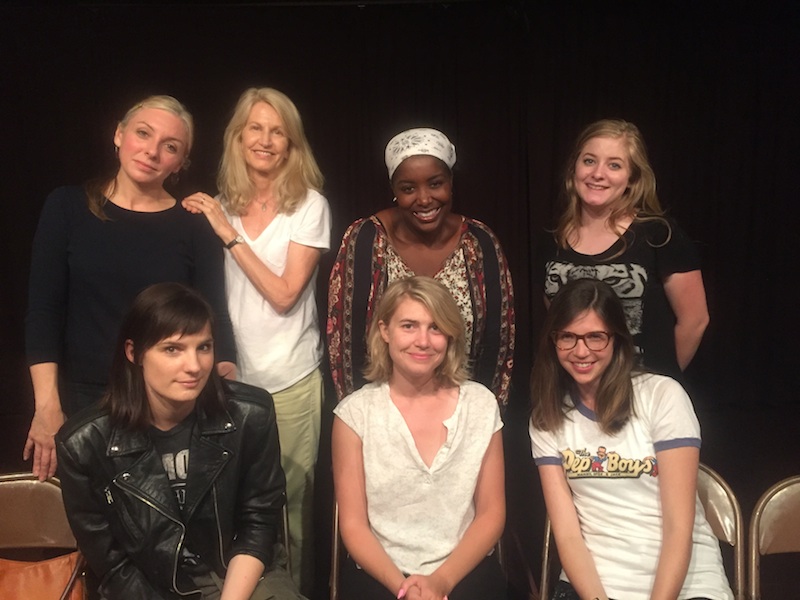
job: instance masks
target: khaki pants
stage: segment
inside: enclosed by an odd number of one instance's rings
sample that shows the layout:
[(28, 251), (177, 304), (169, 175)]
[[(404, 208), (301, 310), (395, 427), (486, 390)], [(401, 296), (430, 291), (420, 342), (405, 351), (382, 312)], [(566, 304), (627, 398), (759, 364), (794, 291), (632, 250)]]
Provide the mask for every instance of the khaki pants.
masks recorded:
[[(295, 584), (284, 567), (286, 563), (286, 554), (282, 545), (275, 544), (275, 559), (272, 568), (265, 573), (251, 596), (249, 600), (308, 600), (299, 593)], [(213, 571), (206, 575), (193, 577), (193, 581), (201, 591), (203, 600), (219, 600), (224, 583), (224, 580), (217, 576)]]
[(281, 464), (285, 474), (290, 538), (289, 543), (292, 577), (300, 590), (306, 595), (310, 594), (313, 586), (313, 554), (314, 550), (313, 519), (314, 472), (318, 454), (323, 396), (323, 384), (321, 371), (317, 369), (287, 389), (272, 394), (274, 402), (281, 449)]

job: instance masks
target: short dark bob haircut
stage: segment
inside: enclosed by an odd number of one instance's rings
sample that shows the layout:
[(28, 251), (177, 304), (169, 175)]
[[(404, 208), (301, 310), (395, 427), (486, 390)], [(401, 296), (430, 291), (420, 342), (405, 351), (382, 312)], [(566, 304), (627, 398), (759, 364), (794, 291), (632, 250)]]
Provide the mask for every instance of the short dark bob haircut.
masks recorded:
[(580, 398), (575, 382), (560, 363), (552, 337), (553, 332), (565, 330), (577, 318), (592, 309), (604, 323), (607, 332), (611, 334), (613, 353), (610, 363), (601, 377), (597, 394), (595, 412), (602, 430), (607, 433), (614, 433), (620, 430), (633, 413), (633, 388), (631, 379), (634, 371), (634, 349), (633, 340), (627, 326), (623, 307), (614, 290), (606, 283), (593, 279), (577, 279), (563, 286), (550, 305), (542, 330), (531, 379), (532, 421), (535, 428), (546, 431), (558, 431), (567, 415), (574, 407), (572, 398)]
[[(144, 379), (142, 360), (144, 353), (164, 339), (176, 334), (189, 335), (198, 333), (207, 325), (214, 329), (213, 310), (203, 297), (196, 291), (182, 284), (169, 282), (151, 285), (136, 296), (122, 324), (114, 354), (108, 391), (102, 402), (110, 411), (112, 423), (116, 426), (127, 429), (144, 429), (150, 425), (152, 420)], [(213, 367), (207, 383), (196, 402), (208, 414), (219, 414), (225, 411), (226, 399), (224, 388), (215, 368)], [(133, 363), (126, 357), (126, 345), (129, 340), (133, 344)]]

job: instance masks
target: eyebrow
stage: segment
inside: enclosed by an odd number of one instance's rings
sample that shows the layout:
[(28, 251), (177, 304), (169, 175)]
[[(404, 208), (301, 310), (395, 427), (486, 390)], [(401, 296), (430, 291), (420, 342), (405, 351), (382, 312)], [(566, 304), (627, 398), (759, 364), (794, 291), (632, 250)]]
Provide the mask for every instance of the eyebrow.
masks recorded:
[[(417, 183), (417, 180), (407, 179), (398, 179), (393, 185), (404, 184), (413, 184)], [(441, 177), (446, 177), (446, 173), (440, 172), (429, 177), (424, 181), (429, 183), (431, 181)]]
[(415, 324), (419, 324), (419, 322), (420, 321), (411, 319), (405, 318), (407, 319), (400, 319), (400, 323), (406, 323)]
[[(176, 338), (166, 338), (160, 341), (157, 345), (179, 345), (184, 346), (188, 344), (184, 341), (183, 342), (184, 334)], [(214, 339), (212, 336), (200, 341), (198, 345), (213, 343)]]
[[(142, 125), (146, 127), (152, 131), (156, 131), (155, 130), (152, 125), (145, 121), (138, 121), (133, 125)], [(186, 142), (180, 138), (174, 137), (164, 138), (164, 141), (173, 141), (178, 142), (182, 144), (186, 144)]]
[[(590, 152), (584, 152), (582, 155), (583, 157), (588, 156), (595, 158), (597, 158), (597, 154)], [(626, 161), (626, 159), (622, 157), (618, 157), (612, 156), (607, 158), (609, 159), (607, 160)]]

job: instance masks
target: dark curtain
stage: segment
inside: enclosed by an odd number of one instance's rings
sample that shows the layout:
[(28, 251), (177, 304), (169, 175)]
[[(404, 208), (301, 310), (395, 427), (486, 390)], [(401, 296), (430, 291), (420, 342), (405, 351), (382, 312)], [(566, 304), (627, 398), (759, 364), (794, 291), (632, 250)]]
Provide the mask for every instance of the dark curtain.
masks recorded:
[[(387, 206), (391, 199), (382, 152), (389, 137), (409, 126), (432, 126), (445, 131), (457, 147), (454, 210), (488, 223), (504, 245), (514, 278), (517, 313), (515, 392), (506, 420), (511, 534), (516, 533), (530, 565), (535, 565), (541, 503), (525, 435), (526, 389), (533, 344), (543, 309), (535, 241), (554, 221), (564, 160), (579, 129), (596, 118), (617, 117), (636, 122), (647, 140), (663, 203), (700, 247), (712, 323), (687, 377), (704, 429), (703, 459), (733, 480), (739, 470), (759, 475), (741, 478), (746, 507), (772, 482), (795, 471), (792, 450), (778, 452), (775, 444), (798, 440), (796, 420), (786, 418), (795, 399), (797, 268), (792, 257), (796, 218), (798, 125), (800, 12), (792, 3), (534, 2), (502, 0), (462, 2), (281, 2), (244, 5), (12, 7), (0, 8), (0, 46), (3, 58), (2, 131), (2, 302), (0, 306), (0, 375), (2, 379), (0, 466), (15, 469), (33, 406), (22, 344), (30, 245), (44, 197), (57, 185), (80, 183), (114, 167), (112, 136), (116, 121), (134, 101), (153, 93), (170, 93), (186, 103), (195, 116), (197, 131), (191, 169), (173, 191), (177, 197), (198, 189), (213, 193), (222, 132), (238, 96), (245, 87), (268, 85), (286, 92), (298, 105), (326, 181), (326, 194), (333, 208), (335, 245), (349, 222)], [(335, 246), (320, 267), (321, 306)]]

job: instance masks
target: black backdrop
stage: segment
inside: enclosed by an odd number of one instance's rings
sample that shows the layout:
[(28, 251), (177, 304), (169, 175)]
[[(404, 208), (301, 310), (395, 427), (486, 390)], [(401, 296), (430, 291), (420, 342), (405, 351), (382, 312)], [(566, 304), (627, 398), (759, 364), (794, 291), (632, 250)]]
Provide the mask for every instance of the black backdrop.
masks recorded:
[[(428, 125), (446, 131), (458, 149), (454, 200), (457, 211), (484, 221), (496, 232), (507, 252), (515, 283), (517, 314), (516, 393), (507, 417), (507, 452), (511, 469), (509, 530), (518, 531), (528, 554), (535, 557), (539, 502), (524, 436), (525, 389), (533, 341), (543, 308), (533, 240), (553, 221), (562, 164), (579, 129), (599, 117), (622, 117), (638, 124), (647, 140), (663, 203), (699, 244), (712, 319), (706, 338), (687, 376), (704, 428), (703, 458), (732, 481), (747, 511), (768, 484), (797, 471), (794, 447), (800, 432), (795, 418), (798, 320), (794, 306), (799, 290), (792, 242), (796, 239), (800, 79), (798, 29), (800, 13), (791, 3), (531, 2), (500, 0), (449, 2), (268, 2), (243, 5), (0, 7), (0, 47), (2, 51), (2, 178), (0, 346), (0, 468), (20, 469), (19, 454), (32, 408), (22, 339), (31, 241), (44, 197), (57, 185), (79, 183), (113, 166), (112, 135), (117, 118), (139, 97), (166, 92), (184, 101), (196, 117), (197, 131), (192, 168), (174, 190), (177, 196), (199, 189), (212, 192), (223, 130), (238, 95), (249, 85), (268, 85), (286, 92), (297, 103), (326, 180), (325, 190), (333, 208), (335, 241), (351, 221), (387, 205), (391, 198), (382, 161), (383, 147), (391, 135), (409, 126)], [(320, 269), (322, 295), (333, 251)]]

